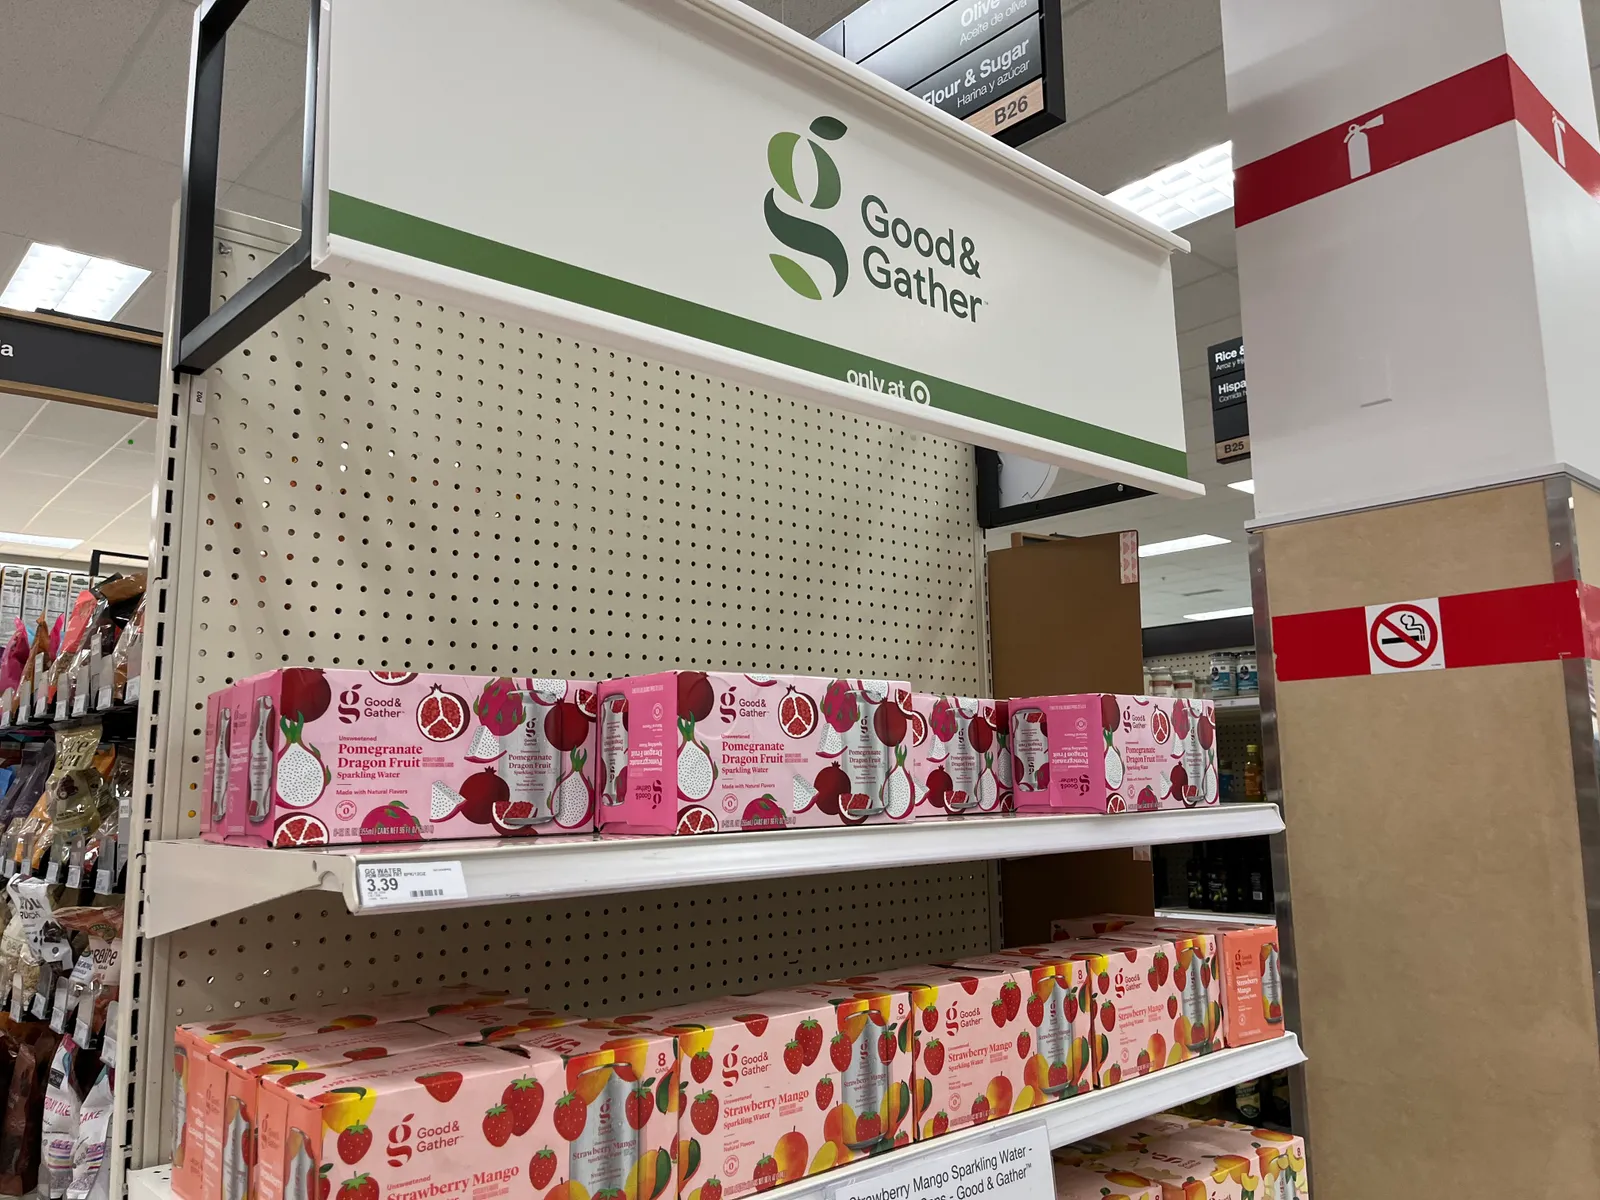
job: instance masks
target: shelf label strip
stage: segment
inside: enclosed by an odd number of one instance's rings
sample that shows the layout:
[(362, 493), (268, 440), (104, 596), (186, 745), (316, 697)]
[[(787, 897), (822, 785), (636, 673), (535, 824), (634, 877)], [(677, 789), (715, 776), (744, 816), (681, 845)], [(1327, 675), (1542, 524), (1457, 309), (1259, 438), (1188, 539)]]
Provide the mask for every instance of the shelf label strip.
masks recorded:
[(827, 1190), (827, 1200), (960, 1200), (964, 1197), (1003, 1195), (1005, 1200), (1053, 1200), (1054, 1190), (1048, 1134), (1043, 1122), (1035, 1122), (992, 1139), (965, 1142), (944, 1153), (919, 1153), (905, 1156), (906, 1162), (896, 1163), (892, 1154), (882, 1171), (871, 1172)]
[(397, 864), (357, 864), (357, 883), (362, 906), (370, 908), (417, 904), (426, 904), (469, 899), (461, 864), (458, 860)]

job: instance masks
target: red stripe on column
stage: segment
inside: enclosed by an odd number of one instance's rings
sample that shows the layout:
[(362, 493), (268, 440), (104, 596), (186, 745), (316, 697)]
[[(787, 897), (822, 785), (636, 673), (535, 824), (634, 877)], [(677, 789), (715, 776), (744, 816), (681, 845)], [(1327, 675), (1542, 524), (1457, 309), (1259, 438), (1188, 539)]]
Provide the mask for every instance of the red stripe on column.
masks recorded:
[(1546, 661), (1586, 656), (1583, 615), (1579, 601), (1579, 584), (1571, 581), (1443, 597), (1439, 601), (1446, 668), (1454, 668)]
[(1289, 681), (1369, 674), (1369, 659), (1366, 642), (1365, 612), (1362, 607), (1279, 616), (1272, 619), (1273, 654), (1278, 681)]
[[(1587, 142), (1554, 107), (1512, 59), (1510, 63), (1510, 81), (1516, 119), (1542, 148), (1593, 198), (1600, 202), (1600, 152)], [(1556, 121), (1564, 126), (1558, 141)]]
[[(1237, 168), (1235, 178), (1236, 226), (1240, 227), (1347, 186), (1515, 119), (1509, 56), (1500, 56), (1369, 112), (1266, 157)], [(1352, 179), (1346, 140), (1352, 129), (1382, 115), (1383, 124), (1366, 133), (1371, 160), (1371, 172)]]

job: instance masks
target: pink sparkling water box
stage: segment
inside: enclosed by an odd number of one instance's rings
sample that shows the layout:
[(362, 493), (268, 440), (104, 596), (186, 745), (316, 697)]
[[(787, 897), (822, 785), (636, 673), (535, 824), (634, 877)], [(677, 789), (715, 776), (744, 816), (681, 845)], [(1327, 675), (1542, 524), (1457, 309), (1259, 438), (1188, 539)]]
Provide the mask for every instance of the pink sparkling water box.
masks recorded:
[(601, 685), (599, 728), (599, 824), (607, 830), (637, 834), (695, 834), (904, 820), (912, 815), (915, 796), (910, 766), (912, 718), (910, 686), (903, 682), (667, 670), (659, 674), (612, 680)]
[[(596, 689), (592, 681), (290, 668), (239, 681), (220, 696), (215, 720), (208, 714), (207, 774), (202, 795), (226, 809), (204, 824), (201, 836), (234, 844), (292, 847), (593, 831)], [(231, 712), (228, 744), (222, 745), (222, 712)]]
[(916, 693), (912, 696), (911, 765), (916, 792), (915, 814), (918, 818), (966, 815), (989, 815), (1013, 809), (1013, 799), (1008, 702), (990, 699)]
[(1104, 813), (1202, 807), (1219, 803), (1214, 707), (1211, 701), (1092, 693), (1011, 700), (1009, 707), (1016, 810), (1024, 812)]

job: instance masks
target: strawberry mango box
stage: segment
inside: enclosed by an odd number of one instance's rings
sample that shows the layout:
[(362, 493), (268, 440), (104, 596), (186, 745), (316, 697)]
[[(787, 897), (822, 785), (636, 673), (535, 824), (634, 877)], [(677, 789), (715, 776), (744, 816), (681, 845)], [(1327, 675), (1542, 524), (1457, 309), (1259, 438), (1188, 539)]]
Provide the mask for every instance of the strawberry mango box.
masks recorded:
[(679, 1122), (679, 1193), (683, 1200), (733, 1200), (908, 1143), (911, 1066), (904, 994), (877, 987), (821, 985), (692, 1003), (619, 1018), (617, 1024), (676, 1035), (684, 1091)]
[(1155, 1200), (1208, 1200), (1242, 1197), (1246, 1200), (1307, 1200), (1304, 1141), (1296, 1135), (1218, 1120), (1202, 1121), (1167, 1113), (1143, 1119), (1056, 1151), (1058, 1198), (1107, 1197), (1106, 1191), (1088, 1190), (1081, 1176), (1063, 1172), (1083, 1171), (1111, 1185), (1109, 1195), (1134, 1186), (1137, 1179), (1148, 1180)]
[(910, 768), (913, 720), (909, 685), (903, 682), (677, 671), (612, 680), (600, 686), (599, 745), (599, 824), (608, 831), (635, 834), (690, 834), (889, 822), (911, 818), (916, 794)]
[(1056, 920), (1052, 924), (1053, 938), (1121, 936), (1130, 934), (1182, 937), (1201, 934), (1215, 939), (1217, 953), (1212, 970), (1220, 976), (1220, 995), (1224, 1013), (1223, 1035), (1226, 1046), (1239, 1047), (1279, 1037), (1284, 1033), (1283, 995), (1277, 925), (1270, 923), (1240, 926), (1189, 918), (1177, 922), (1148, 916), (1105, 915), (1100, 917)]
[(291, 847), (593, 831), (596, 689), (589, 681), (289, 668), (242, 680), (208, 699), (201, 813), (202, 837), (231, 844)]
[(677, 1059), (674, 1038), (573, 1023), (492, 1045), (451, 1046), (337, 1069), (314, 1081), (270, 1076), (262, 1087), (257, 1200), (419, 1200), (423, 1197), (535, 1197), (544, 1200), (659, 1200), (674, 1191), (673, 1148), (678, 1129)]
[(1219, 802), (1214, 707), (1211, 701), (1103, 694), (1084, 694), (1020, 699), (1009, 701), (1015, 806), (1020, 812), (1107, 813), (1213, 806)]
[(916, 693), (911, 698), (910, 762), (915, 790), (917, 817), (959, 816), (965, 814), (987, 815), (1013, 808), (1009, 717), (1007, 701)]

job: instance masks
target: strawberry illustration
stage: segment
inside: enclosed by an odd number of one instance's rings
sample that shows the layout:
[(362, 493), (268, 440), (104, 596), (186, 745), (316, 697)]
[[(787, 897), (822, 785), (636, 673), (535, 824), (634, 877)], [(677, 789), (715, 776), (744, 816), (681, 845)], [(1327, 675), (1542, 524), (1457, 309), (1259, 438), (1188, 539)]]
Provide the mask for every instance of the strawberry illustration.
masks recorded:
[(893, 1145), (897, 1148), (910, 1144), (910, 1136), (908, 1131), (902, 1130), (893, 1138)]
[(1065, 1064), (1060, 1062), (1050, 1063), (1047, 1076), (1047, 1088), (1054, 1089), (1065, 1086), (1070, 1080), (1070, 1075)]
[(582, 1133), (587, 1119), (587, 1107), (583, 1100), (574, 1093), (567, 1093), (557, 1101), (554, 1111), (554, 1121), (558, 1134), (567, 1141), (575, 1141)]
[(945, 1056), (945, 1049), (940, 1039), (934, 1038), (928, 1042), (923, 1051), (923, 1066), (929, 1075), (938, 1075), (942, 1069)]
[(892, 1062), (897, 1048), (896, 1035), (890, 1030), (886, 1029), (879, 1034), (877, 1045), (877, 1051), (881, 1062), (887, 1064)]
[(529, 1168), (529, 1180), (535, 1191), (542, 1191), (551, 1181), (557, 1168), (557, 1160), (554, 1150), (548, 1146), (535, 1153), (530, 1161)]
[(1107, 994), (1110, 990), (1110, 977), (1108, 972), (1102, 972), (1097, 975), (1096, 981), (1098, 989), (1101, 994)]
[(833, 1036), (830, 1045), (830, 1057), (835, 1069), (841, 1072), (847, 1070), (851, 1063), (852, 1057), (852, 1046), (850, 1040), (842, 1033), (838, 1033)]
[(802, 1048), (797, 1040), (790, 1040), (785, 1046), (783, 1053), (783, 1060), (786, 1067), (791, 1074), (798, 1074), (802, 1069), (804, 1064)]
[(535, 1079), (528, 1077), (521, 1077), (506, 1086), (501, 1098), (501, 1104), (510, 1111), (512, 1122), (512, 1132), (519, 1137), (532, 1128), (542, 1108), (544, 1093), (542, 1085)]
[(1110, 1002), (1106, 1002), (1102, 1006), (1100, 1014), (1101, 1027), (1108, 1032), (1115, 1030), (1117, 1012), (1115, 1005)]
[(1176, 996), (1169, 996), (1167, 1002), (1167, 1008), (1170, 1019), (1176, 1019), (1179, 1009), (1179, 1004)]
[(695, 1082), (702, 1083), (710, 1076), (713, 1066), (713, 1060), (708, 1050), (700, 1050), (690, 1057), (690, 1072)]
[(824, 1075), (818, 1082), (816, 1086), (816, 1099), (819, 1109), (825, 1111), (830, 1107), (834, 1092), (834, 1083), (831, 1076)]
[(1002, 986), (1000, 997), (1003, 1002), (1007, 1021), (1014, 1020), (1020, 1011), (1022, 1002), (1021, 989), (1015, 981), (1008, 981)]
[(628, 1124), (633, 1130), (642, 1130), (648, 1122), (653, 1106), (653, 1093), (650, 1087), (640, 1084), (631, 1090), (625, 1101), (625, 1113)]
[(979, 980), (975, 977), (957, 979), (957, 981), (968, 995), (975, 995), (979, 985)]
[(1031, 1041), (1029, 1032), (1025, 1031), (1019, 1033), (1017, 1041), (1017, 1049), (1019, 1057), (1025, 1061), (1028, 1057)]
[(332, 1163), (325, 1164), (320, 1168), (317, 1189), (317, 1200), (329, 1200), (332, 1182), (331, 1177)]
[(1170, 964), (1167, 956), (1164, 951), (1158, 951), (1154, 957), (1153, 967), (1156, 978), (1156, 986), (1161, 987), (1165, 985), (1170, 971)]
[(997, 1027), (1003, 1027), (1007, 1020), (1005, 1001), (1000, 998), (996, 998), (991, 1005), (991, 1015), (994, 1022)]
[(347, 1164), (353, 1165), (359, 1162), (370, 1148), (372, 1143), (372, 1135), (368, 1127), (364, 1124), (358, 1122), (347, 1127), (339, 1133), (337, 1140), (337, 1151), (341, 1160)]
[(754, 1169), (753, 1177), (756, 1190), (762, 1192), (769, 1190), (776, 1185), (778, 1172), (775, 1160), (771, 1155), (764, 1155), (758, 1161)]
[(742, 1022), (753, 1036), (760, 1037), (765, 1033), (769, 1019), (767, 1015), (758, 1013), (735, 1016), (734, 1020)]
[(1066, 993), (1064, 1001), (1064, 1009), (1069, 1022), (1075, 1021), (1080, 1008), (1077, 990), (1069, 989)]
[(948, 1132), (949, 1126), (949, 1120), (948, 1115), (944, 1110), (937, 1112), (932, 1121), (932, 1130), (933, 1136), (941, 1136)]
[(388, 1053), (384, 1047), (379, 1045), (350, 1050), (345, 1052), (345, 1058), (350, 1061), (363, 1061), (386, 1057)]
[(874, 1142), (880, 1139), (882, 1135), (882, 1120), (880, 1114), (876, 1112), (866, 1112), (857, 1117), (856, 1128), (857, 1140), (861, 1142)]
[(1113, 1063), (1108, 1067), (1106, 1074), (1106, 1079), (1108, 1084), (1113, 1085), (1121, 1081), (1121, 1069), (1119, 1064)]
[(1028, 1023), (1037, 1028), (1043, 1023), (1044, 1011), (1044, 1001), (1036, 994), (1029, 997), (1026, 1006)]
[(377, 1181), (369, 1174), (360, 1174), (342, 1182), (339, 1191), (339, 1200), (379, 1200), (379, 1187)]
[(511, 1136), (513, 1125), (512, 1115), (505, 1105), (497, 1104), (488, 1109), (483, 1120), (483, 1130), (486, 1140), (493, 1146), (497, 1148), (504, 1146)]
[(415, 1082), (422, 1084), (432, 1098), (441, 1103), (447, 1103), (455, 1096), (463, 1081), (462, 1073), (454, 1071), (432, 1072), (415, 1078)]
[(933, 1032), (937, 1028), (938, 1016), (936, 1005), (931, 1004), (923, 1009), (922, 1018), (924, 1029), (929, 1032)]
[(721, 1200), (722, 1194), (722, 1184), (719, 1178), (709, 1177), (700, 1187), (701, 1200)]
[(974, 1124), (983, 1123), (989, 1118), (990, 1106), (986, 1096), (980, 1095), (972, 1101), (971, 1112)]
[(820, 1023), (811, 1018), (806, 1018), (797, 1027), (795, 1040), (800, 1044), (804, 1065), (809, 1066), (815, 1062), (821, 1050), (823, 1041), (823, 1033)]
[(708, 1135), (716, 1128), (719, 1112), (719, 1105), (716, 1095), (709, 1091), (702, 1091), (694, 1099), (690, 1108), (690, 1120), (695, 1129), (703, 1135)]

